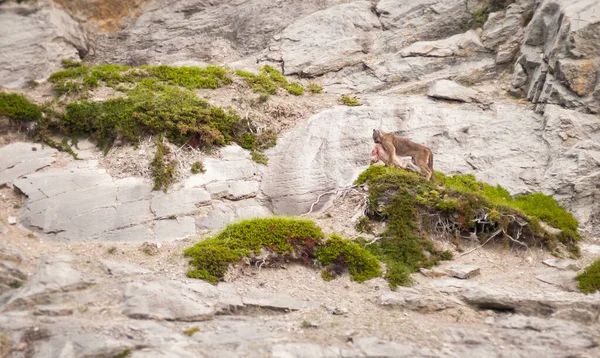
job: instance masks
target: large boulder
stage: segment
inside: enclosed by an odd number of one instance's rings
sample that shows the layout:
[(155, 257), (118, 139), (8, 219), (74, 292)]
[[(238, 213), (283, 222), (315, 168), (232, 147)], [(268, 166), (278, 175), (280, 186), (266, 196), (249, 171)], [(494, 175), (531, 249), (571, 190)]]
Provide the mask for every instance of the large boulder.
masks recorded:
[(85, 55), (90, 49), (86, 32), (80, 24), (69, 16), (66, 12), (51, 5), (51, 1), (31, 1), (19, 2), (0, 2), (0, 28), (2, 32), (0, 39), (0, 85), (10, 88), (23, 87), (31, 80), (45, 79), (49, 74), (60, 69), (62, 59), (78, 60), (81, 55)]

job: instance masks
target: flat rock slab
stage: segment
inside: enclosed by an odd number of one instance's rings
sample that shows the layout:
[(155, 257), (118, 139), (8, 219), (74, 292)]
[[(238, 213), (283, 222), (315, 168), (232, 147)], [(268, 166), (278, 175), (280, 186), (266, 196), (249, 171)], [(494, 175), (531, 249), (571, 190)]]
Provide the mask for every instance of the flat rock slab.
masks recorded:
[(108, 274), (114, 276), (135, 275), (152, 273), (152, 271), (143, 268), (133, 264), (108, 260), (101, 260), (100, 263), (101, 268)]
[(542, 261), (542, 263), (548, 266), (556, 268), (562, 270), (572, 270), (576, 271), (580, 269), (576, 262), (573, 260), (567, 259), (563, 260), (554, 258), (552, 258)]
[(288, 295), (275, 293), (271, 293), (253, 288), (250, 288), (248, 292), (242, 295), (243, 305), (283, 311), (295, 311), (316, 306), (310, 302), (298, 300), (293, 298)]
[(479, 102), (480, 95), (477, 91), (463, 86), (453, 81), (447, 80), (440, 80), (433, 83), (430, 87), (427, 94), (429, 97), (441, 99), (457, 101), (470, 103), (473, 102)]
[(203, 281), (197, 280), (188, 283), (174, 280), (165, 280), (163, 281), (144, 281), (128, 283), (125, 287), (124, 296), (121, 312), (128, 317), (138, 319), (152, 319), (174, 321), (200, 321), (212, 319), (215, 312), (215, 306), (218, 300), (218, 292), (215, 286)]
[(43, 147), (39, 144), (16, 142), (0, 148), (0, 186), (12, 182), (22, 176), (36, 171), (53, 163), (55, 159), (56, 150), (48, 147)]
[(196, 223), (194, 218), (185, 216), (187, 217), (178, 217), (175, 219), (154, 221), (154, 228), (155, 236), (157, 241), (170, 241), (184, 239), (196, 234)]
[(14, 296), (9, 301), (4, 307), (3, 311), (29, 306), (38, 302), (44, 302), (48, 301), (47, 296), (51, 294), (59, 292), (61, 293), (83, 289), (93, 283), (87, 279), (84, 274), (72, 267), (72, 258), (67, 255), (57, 255), (55, 256), (42, 256), (36, 272), (20, 291)]
[(473, 265), (454, 265), (446, 268), (447, 273), (451, 276), (461, 279), (467, 279), (471, 278), (480, 274), (480, 267)]
[(136, 319), (160, 319), (174, 321), (202, 321), (212, 319), (215, 314), (232, 312), (247, 307), (255, 307), (283, 311), (293, 311), (316, 306), (309, 302), (297, 300), (287, 295), (266, 292), (256, 289), (251, 289), (243, 294), (239, 294), (233, 285), (226, 283), (221, 283), (215, 286), (200, 280), (194, 280), (190, 282), (186, 282), (175, 280), (161, 280), (157, 281), (142, 281), (128, 283), (125, 287), (124, 299), (121, 310), (123, 314)]
[(431, 295), (422, 295), (422, 294), (404, 290), (398, 288), (397, 292), (386, 292), (380, 296), (380, 304), (387, 307), (407, 309), (419, 312), (426, 313), (436, 312), (455, 307), (460, 303), (448, 297), (439, 295), (435, 296)]
[(557, 286), (561, 288), (566, 291), (577, 292), (577, 282), (575, 279), (577, 273), (573, 271), (560, 271), (553, 270), (549, 271), (546, 271), (536, 274), (536, 279), (542, 282)]
[(600, 312), (600, 297), (579, 295), (575, 295), (565, 292), (532, 292), (514, 291), (510, 289), (486, 286), (477, 286), (466, 291), (463, 295), (463, 299), (468, 303), (483, 309), (492, 309), (506, 311), (513, 311), (525, 315), (531, 316), (552, 317), (566, 319), (586, 323), (598, 321), (598, 312)]
[(582, 246), (582, 250), (591, 254), (593, 254), (600, 255), (600, 245), (585, 244), (583, 245)]

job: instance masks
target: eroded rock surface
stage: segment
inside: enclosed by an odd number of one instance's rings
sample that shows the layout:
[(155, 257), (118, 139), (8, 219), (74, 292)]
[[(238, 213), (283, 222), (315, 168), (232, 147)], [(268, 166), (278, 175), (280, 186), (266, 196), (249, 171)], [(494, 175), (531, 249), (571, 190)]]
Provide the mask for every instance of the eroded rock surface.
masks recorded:
[(51, 73), (61, 69), (61, 59), (78, 60), (80, 55), (84, 55), (90, 50), (90, 46), (87, 34), (83, 27), (64, 11), (51, 5), (49, 1), (36, 1), (18, 2), (4, 1), (0, 5), (0, 26), (3, 35), (0, 41), (0, 46), (3, 50), (0, 56), (0, 86), (11, 88), (27, 86), (29, 80), (45, 80)]

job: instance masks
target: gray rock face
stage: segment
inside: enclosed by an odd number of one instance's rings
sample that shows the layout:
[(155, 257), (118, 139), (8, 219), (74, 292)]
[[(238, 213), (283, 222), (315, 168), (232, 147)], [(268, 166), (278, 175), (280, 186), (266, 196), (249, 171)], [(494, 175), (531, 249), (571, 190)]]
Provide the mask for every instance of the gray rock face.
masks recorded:
[(520, 86), (528, 93), (528, 98), (535, 103), (552, 103), (571, 108), (590, 111), (597, 114), (600, 110), (600, 84), (598, 80), (600, 46), (598, 40), (600, 36), (600, 4), (594, 0), (581, 0), (574, 3), (567, 0), (545, 0), (540, 4), (526, 30), (524, 42), (518, 62), (523, 66), (528, 76), (528, 82)]
[(430, 313), (440, 311), (451, 308), (456, 307), (458, 303), (450, 298), (440, 295), (424, 295), (415, 290), (399, 288), (396, 292), (387, 292), (380, 296), (380, 305), (395, 308), (402, 308), (424, 313)]
[(427, 94), (429, 97), (464, 102), (479, 102), (480, 94), (476, 91), (458, 84), (455, 82), (447, 80), (440, 80), (432, 84)]
[[(595, 116), (580, 114), (553, 106), (547, 106), (543, 117), (513, 104), (495, 104), (492, 111), (485, 111), (468, 104), (450, 106), (416, 96), (408, 97), (371, 97), (360, 107), (339, 106), (318, 113), (279, 139), (278, 145), (267, 152), (270, 159), (261, 187), (264, 194), (271, 199), (274, 214), (302, 214), (307, 212), (320, 194), (351, 185), (360, 172), (369, 166), (369, 154), (373, 145), (371, 137), (373, 128), (395, 133), (431, 148), (434, 154), (434, 168), (447, 174), (460, 173), (473, 173), (479, 179), (494, 185), (499, 184), (514, 194), (540, 191), (552, 195), (576, 216), (582, 228), (594, 235), (600, 234), (600, 209), (591, 202), (598, 195), (596, 185), (598, 181), (597, 161), (600, 157), (596, 143), (600, 142), (599, 122)], [(323, 195), (313, 210), (318, 211), (329, 203), (335, 194)], [(297, 147), (306, 148), (298, 152)]]
[(560, 269), (561, 270), (575, 270), (575, 271), (579, 270), (579, 268), (577, 264), (574, 260), (566, 259), (563, 260), (554, 258), (551, 258), (546, 260), (542, 261), (542, 263), (548, 266)]
[(545, 271), (541, 272), (536, 275), (536, 279), (542, 282), (557, 286), (566, 291), (579, 292), (577, 288), (577, 282), (575, 278), (577, 274), (572, 271), (564, 272), (552, 270), (550, 271)]
[(371, 4), (367, 1), (360, 1), (339, 5), (310, 15), (290, 25), (282, 32), (278, 50), (285, 65), (285, 74), (302, 74), (312, 76), (321, 75), (328, 72), (337, 71), (345, 67), (354, 65), (364, 59), (375, 37), (375, 32), (381, 29), (381, 25), (377, 18), (376, 14), (371, 11)]
[(86, 54), (89, 50), (87, 35), (80, 25), (66, 13), (58, 8), (46, 6), (45, 2), (39, 3), (24, 2), (20, 4), (8, 2), (0, 5), (0, 25), (3, 35), (0, 41), (0, 46), (3, 50), (0, 56), (0, 86), (11, 88), (26, 86), (29, 80), (42, 80), (47, 78), (50, 73), (61, 69), (61, 59), (79, 60), (79, 54)]
[(203, 281), (197, 281), (186, 283), (179, 281), (172, 280), (166, 281), (133, 282), (126, 285), (122, 309), (122, 313), (129, 317), (139, 319), (160, 319), (178, 321), (199, 321), (211, 319), (215, 312), (214, 307), (218, 299), (218, 293), (217, 288)]
[(278, 34), (295, 20), (317, 11), (342, 2), (337, 0), (318, 1), (314, 0), (294, 2), (254, 0), (242, 2), (228, 1), (217, 2), (185, 0), (165, 4), (158, 2), (149, 3), (144, 12), (128, 26), (127, 30), (106, 34), (100, 34), (97, 41), (98, 47), (93, 59), (98, 62), (116, 62), (133, 64), (180, 63), (191, 59), (214, 63), (233, 62), (250, 54), (263, 50), (274, 35)]
[(48, 147), (42, 148), (41, 144), (34, 144), (18, 142), (0, 148), (0, 186), (14, 181), (23, 175), (28, 174), (53, 163), (55, 159), (56, 150)]
[[(70, 164), (65, 168), (54, 168), (37, 172), (36, 170), (54, 161), (55, 150), (41, 150), (39, 145), (33, 145), (40, 150), (32, 151), (32, 145), (25, 143), (15, 143), (0, 149), (0, 157), (5, 158), (0, 176), (11, 182), (27, 196), (22, 221), (27, 226), (39, 229), (50, 237), (58, 240), (75, 241), (97, 240), (110, 241), (171, 241), (193, 236), (196, 232), (196, 218), (201, 229), (219, 229), (234, 220), (272, 215), (263, 203), (255, 198), (259, 195), (260, 171), (247, 152), (238, 146), (230, 146), (222, 149), (223, 160), (213, 159), (207, 160), (208, 173), (190, 177), (184, 184), (185, 188), (167, 193), (153, 191), (150, 183), (139, 178), (114, 179), (103, 169), (99, 169), (97, 161)], [(202, 206), (209, 205), (215, 210), (202, 210)], [(222, 201), (212, 202), (211, 194)], [(175, 218), (170, 217), (178, 215), (197, 215)], [(221, 194), (219, 187), (224, 188)]]
[(103, 270), (108, 274), (114, 276), (130, 275), (145, 274), (153, 272), (133, 264), (120, 262), (109, 260), (101, 260), (100, 264)]
[(293, 299), (287, 295), (282, 294), (270, 293), (256, 289), (251, 289), (242, 296), (243, 305), (283, 311), (294, 311), (310, 307), (314, 305), (306, 301), (302, 301)]
[(127, 283), (125, 287), (124, 299), (121, 310), (123, 314), (136, 319), (156, 319), (176, 321), (202, 321), (212, 319), (215, 314), (225, 312), (234, 311), (248, 307), (255, 307), (269, 310), (286, 311), (294, 311), (314, 306), (310, 302), (296, 300), (287, 295), (270, 293), (256, 289), (252, 289), (240, 295), (234, 286), (226, 283), (220, 283), (217, 287), (198, 279), (190, 282), (185, 282), (174, 280), (162, 280), (160, 281), (143, 281)]
[(2, 309), (4, 311), (27, 307), (35, 303), (48, 301), (47, 296), (59, 292), (65, 292), (82, 289), (87, 287), (92, 284), (81, 272), (73, 268), (71, 264), (72, 260), (70, 256), (66, 255), (59, 255), (55, 256), (45, 256), (40, 259), (40, 263), (36, 272), (27, 282), (7, 303)]
[(403, 57), (413, 57), (417, 56), (432, 57), (448, 57), (453, 56), (464, 57), (468, 56), (477, 51), (483, 51), (484, 47), (477, 33), (471, 30), (463, 34), (458, 34), (442, 40), (430, 41), (416, 42), (405, 48), (399, 53)]
[(600, 308), (600, 297), (586, 296), (570, 296), (566, 293), (562, 294), (548, 294), (544, 295), (536, 292), (518, 292), (484, 286), (480, 286), (475, 288), (470, 289), (463, 294), (465, 301), (480, 308), (513, 311), (524, 315), (546, 317), (553, 317), (586, 323), (597, 322), (599, 317), (597, 313)]

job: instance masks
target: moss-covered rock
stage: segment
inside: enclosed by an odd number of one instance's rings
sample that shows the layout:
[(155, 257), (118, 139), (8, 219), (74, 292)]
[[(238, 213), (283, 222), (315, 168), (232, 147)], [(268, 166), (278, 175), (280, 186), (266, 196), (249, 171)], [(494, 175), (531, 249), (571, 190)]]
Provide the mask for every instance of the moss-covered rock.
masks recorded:
[[(365, 247), (388, 265), (388, 280), (392, 287), (410, 282), (408, 274), (422, 267), (429, 267), (452, 257), (450, 252), (437, 250), (427, 237), (443, 235), (452, 238), (474, 234), (483, 242), (492, 236), (508, 245), (527, 246), (542, 246), (554, 252), (559, 242), (567, 246), (573, 255), (578, 255), (578, 244), (577, 221), (551, 197), (538, 193), (513, 198), (505, 189), (499, 186), (494, 187), (478, 181), (471, 175), (445, 176), (437, 172), (441, 187), (417, 174), (400, 169), (380, 166), (372, 166), (359, 176), (355, 184), (368, 183), (371, 219), (386, 220), (386, 229), (381, 239)], [(548, 232), (541, 227), (540, 219), (562, 230), (558, 235)]]
[(348, 270), (353, 279), (360, 282), (381, 275), (380, 266), (376, 258), (358, 245), (334, 235), (327, 240), (325, 235), (315, 223), (309, 220), (280, 217), (245, 220), (229, 225), (217, 235), (200, 242), (184, 251), (184, 255), (190, 258), (191, 269), (187, 272), (189, 277), (202, 279), (214, 284), (223, 279), (230, 265), (234, 265), (241, 262), (243, 258), (254, 259), (266, 251), (269, 255), (258, 258), (264, 266), (268, 267), (287, 260), (295, 260), (307, 265), (327, 265), (325, 277), (332, 278), (342, 272)]

